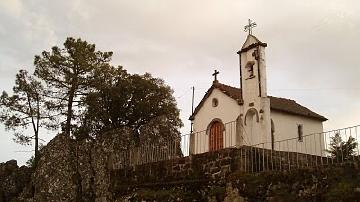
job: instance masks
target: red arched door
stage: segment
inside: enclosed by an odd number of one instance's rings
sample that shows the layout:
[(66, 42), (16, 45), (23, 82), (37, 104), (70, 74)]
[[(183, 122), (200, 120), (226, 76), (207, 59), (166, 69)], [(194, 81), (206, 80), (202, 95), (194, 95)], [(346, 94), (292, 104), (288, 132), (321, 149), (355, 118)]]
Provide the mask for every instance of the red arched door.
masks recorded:
[(209, 143), (209, 151), (213, 151), (218, 150), (223, 148), (223, 125), (221, 122), (217, 121), (216, 121), (214, 122), (213, 122), (210, 128)]

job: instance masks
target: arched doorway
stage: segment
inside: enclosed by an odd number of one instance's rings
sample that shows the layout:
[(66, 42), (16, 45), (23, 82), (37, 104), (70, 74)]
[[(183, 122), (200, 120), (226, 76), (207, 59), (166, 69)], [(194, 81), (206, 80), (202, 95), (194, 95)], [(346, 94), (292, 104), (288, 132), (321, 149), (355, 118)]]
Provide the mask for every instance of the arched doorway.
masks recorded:
[(248, 141), (249, 146), (250, 145), (255, 145), (260, 143), (261, 141), (261, 135), (259, 132), (258, 126), (257, 125), (259, 122), (259, 117), (258, 112), (255, 108), (251, 108), (246, 112), (244, 120), (245, 130), (249, 143)]
[(223, 124), (219, 121), (213, 121), (211, 124), (209, 134), (209, 151), (215, 151), (223, 148), (223, 132), (224, 128)]

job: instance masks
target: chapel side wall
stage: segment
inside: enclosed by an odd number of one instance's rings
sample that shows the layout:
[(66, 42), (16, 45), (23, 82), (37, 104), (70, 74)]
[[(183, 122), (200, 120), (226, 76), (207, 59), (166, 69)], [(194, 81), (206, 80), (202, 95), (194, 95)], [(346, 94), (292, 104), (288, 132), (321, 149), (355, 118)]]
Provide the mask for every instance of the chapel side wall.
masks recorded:
[[(297, 152), (323, 156), (325, 155), (325, 151), (324, 138), (322, 133), (323, 131), (323, 123), (319, 120), (308, 118), (302, 116), (298, 116), (272, 110), (271, 113), (271, 118), (274, 122), (275, 130), (274, 136), (275, 142), (274, 149), (277, 150), (288, 151), (286, 150)], [(301, 142), (298, 141), (298, 130), (297, 125), (302, 123), (303, 127), (303, 141)], [(283, 141), (281, 140), (292, 139), (287, 141)], [(280, 143), (277, 141), (281, 141)]]
[[(206, 130), (212, 120), (216, 118), (221, 120), (225, 124), (224, 141), (224, 147), (230, 147), (235, 146), (236, 142), (236, 124), (235, 122), (240, 113), (240, 105), (233, 99), (229, 97), (219, 90), (218, 89), (214, 89), (209, 97), (205, 101), (203, 105), (196, 115), (193, 124), (193, 128), (194, 134), (192, 139), (193, 143), (194, 154), (203, 153), (209, 151), (209, 137), (206, 133)], [(217, 97), (218, 101), (218, 106), (213, 108), (212, 103), (212, 99)]]

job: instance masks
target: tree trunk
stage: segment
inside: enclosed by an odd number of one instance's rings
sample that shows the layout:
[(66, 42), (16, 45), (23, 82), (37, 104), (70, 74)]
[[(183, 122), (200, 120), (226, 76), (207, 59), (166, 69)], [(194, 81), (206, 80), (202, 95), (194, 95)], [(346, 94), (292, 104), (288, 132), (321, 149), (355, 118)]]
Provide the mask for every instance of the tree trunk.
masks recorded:
[(38, 163), (39, 159), (39, 146), (38, 139), (39, 141), (38, 136), (38, 132), (36, 132), (35, 135), (35, 152), (34, 163), (34, 167), (36, 167)]
[(70, 95), (69, 98), (67, 110), (67, 116), (65, 128), (65, 133), (70, 136), (71, 129), (71, 125), (72, 111), (73, 95)]
[(70, 89), (69, 93), (69, 97), (67, 109), (67, 116), (65, 128), (65, 134), (69, 135), (70, 137), (71, 129), (71, 120), (73, 116), (73, 112), (72, 107), (75, 94), (76, 86), (77, 81), (75, 79), (74, 83)]

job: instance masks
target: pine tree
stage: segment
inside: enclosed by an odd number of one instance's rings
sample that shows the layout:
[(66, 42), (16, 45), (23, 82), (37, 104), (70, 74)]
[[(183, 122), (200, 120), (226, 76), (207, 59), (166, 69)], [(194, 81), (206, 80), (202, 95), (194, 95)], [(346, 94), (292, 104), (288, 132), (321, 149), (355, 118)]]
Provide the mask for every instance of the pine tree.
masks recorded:
[(341, 162), (349, 160), (351, 160), (356, 153), (355, 149), (356, 149), (358, 144), (354, 138), (350, 136), (346, 142), (342, 140), (341, 135), (338, 133), (336, 133), (332, 138), (331, 136), (330, 148), (328, 151), (331, 155), (336, 161), (337, 162)]
[(63, 132), (70, 135), (74, 125), (74, 120), (78, 120), (78, 118), (81, 113), (82, 102), (81, 98), (89, 92), (93, 75), (95, 69), (100, 69), (104, 66), (107, 66), (109, 61), (111, 60), (112, 52), (104, 52), (96, 51), (94, 44), (90, 44), (80, 39), (67, 38), (64, 44), (64, 48), (60, 48), (56, 46), (52, 48), (51, 52), (45, 51), (39, 56), (35, 56), (35, 75), (41, 79), (46, 83), (47, 96), (50, 100), (51, 105), (51, 109), (60, 113), (66, 118), (62, 123)]
[[(33, 76), (28, 75), (28, 72), (24, 70), (20, 70), (16, 77), (15, 85), (13, 88), (13, 95), (10, 96), (7, 92), (3, 92), (0, 98), (0, 120), (5, 126), (5, 130), (12, 130), (14, 133), (14, 141), (24, 145), (30, 145), (34, 139), (35, 145), (35, 154), (34, 163), (37, 164), (39, 157), (39, 130), (42, 125), (50, 129), (56, 129), (56, 124), (53, 123), (55, 119), (46, 108), (47, 103), (46, 102), (43, 95), (43, 87), (40, 82), (36, 80)], [(27, 134), (26, 128), (32, 127), (33, 134)]]

